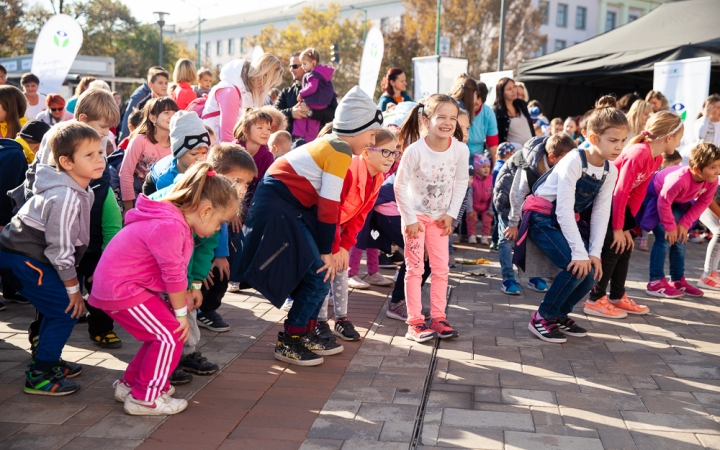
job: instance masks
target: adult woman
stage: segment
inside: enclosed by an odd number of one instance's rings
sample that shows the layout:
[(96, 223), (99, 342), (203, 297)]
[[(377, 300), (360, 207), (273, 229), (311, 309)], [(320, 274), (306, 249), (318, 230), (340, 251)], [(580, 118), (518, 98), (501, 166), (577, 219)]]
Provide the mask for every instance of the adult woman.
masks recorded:
[(26, 73), (22, 75), (20, 82), (23, 89), (23, 93), (27, 102), (27, 108), (25, 114), (28, 120), (33, 120), (38, 114), (46, 109), (46, 96), (38, 92), (40, 81), (38, 77), (32, 73)]
[(523, 99), (518, 98), (518, 92), (515, 82), (510, 78), (504, 77), (499, 80), (496, 86), (496, 97), (493, 109), (496, 116), (498, 128), (498, 138), (500, 143), (505, 142), (511, 142), (522, 146), (535, 135), (534, 129), (530, 115), (528, 111), (527, 104)]
[(63, 97), (58, 94), (49, 94), (45, 101), (47, 108), (36, 116), (36, 119), (44, 122), (51, 126), (61, 122), (73, 119), (73, 114), (65, 110), (66, 103)]
[(263, 105), (265, 97), (270, 90), (281, 82), (283, 70), (280, 59), (266, 52), (254, 63), (244, 59), (234, 60), (222, 67), (220, 74), (220, 81), (210, 92), (202, 114), (205, 123), (213, 128), (218, 142), (234, 142), (233, 130), (241, 115), (241, 111), (247, 108), (259, 108)]
[(383, 92), (378, 101), (378, 106), (382, 112), (387, 111), (388, 105), (393, 104), (395, 105), (405, 101), (412, 101), (412, 99), (405, 91), (407, 87), (407, 83), (406, 76), (402, 69), (398, 68), (390, 68), (387, 73), (383, 78), (381, 82), (381, 87)]
[(82, 78), (76, 88), (74, 96), (67, 102), (66, 109), (69, 113), (74, 113), (76, 103), (80, 95), (88, 89), (91, 82), (95, 81), (96, 77), (88, 76)]
[(470, 164), (475, 154), (482, 154), (486, 149), (494, 162), (498, 141), (498, 128), (495, 115), (490, 107), (485, 104), (488, 92), (487, 86), (481, 82), (477, 82), (466, 74), (461, 74), (456, 79), (449, 95), (457, 100), (461, 107), (469, 112), (470, 126), (469, 136), (467, 144), (470, 150)]
[(173, 74), (173, 80), (177, 85), (171, 96), (178, 106), (179, 110), (184, 110), (193, 100), (198, 99), (190, 83), (194, 82), (197, 78), (197, 72), (194, 63), (190, 60), (185, 58), (181, 58), (176, 63)]
[(518, 98), (522, 99), (527, 103), (530, 101), (529, 94), (525, 85), (523, 82), (516, 82), (515, 85), (517, 90), (517, 94)]
[(654, 113), (656, 112), (670, 109), (668, 101), (666, 97), (659, 91), (651, 90), (646, 96), (645, 101), (651, 104)]
[(626, 115), (630, 126), (626, 142), (628, 142), (643, 131), (648, 120), (653, 110), (652, 105), (646, 101), (640, 100), (636, 100), (631, 106), (629, 111)]

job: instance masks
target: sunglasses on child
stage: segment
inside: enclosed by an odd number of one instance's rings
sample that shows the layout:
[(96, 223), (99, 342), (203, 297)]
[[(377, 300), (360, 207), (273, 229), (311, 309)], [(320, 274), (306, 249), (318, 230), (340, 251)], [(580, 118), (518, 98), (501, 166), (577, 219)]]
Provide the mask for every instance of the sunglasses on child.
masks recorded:
[(392, 155), (395, 159), (399, 159), (402, 155), (402, 152), (398, 151), (395, 151), (382, 148), (366, 147), (367, 150), (372, 151), (377, 151), (381, 152), (383, 157), (388, 158)]

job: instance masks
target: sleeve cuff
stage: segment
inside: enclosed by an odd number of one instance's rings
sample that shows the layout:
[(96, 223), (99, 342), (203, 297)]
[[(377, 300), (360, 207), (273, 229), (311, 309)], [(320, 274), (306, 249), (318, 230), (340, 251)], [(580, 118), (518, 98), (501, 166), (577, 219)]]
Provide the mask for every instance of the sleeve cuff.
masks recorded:
[(167, 293), (172, 293), (186, 291), (189, 279), (186, 278), (181, 281), (165, 282)]

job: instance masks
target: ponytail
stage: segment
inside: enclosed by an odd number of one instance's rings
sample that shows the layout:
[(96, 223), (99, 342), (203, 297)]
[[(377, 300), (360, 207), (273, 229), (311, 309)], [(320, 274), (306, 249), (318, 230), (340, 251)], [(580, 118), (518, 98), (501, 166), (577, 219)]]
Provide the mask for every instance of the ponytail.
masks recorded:
[(620, 128), (624, 127), (629, 129), (629, 124), (625, 114), (616, 108), (617, 104), (616, 98), (611, 95), (606, 95), (597, 100), (594, 111), (587, 118), (586, 123), (587, 131), (600, 135), (610, 128)]
[(655, 140), (662, 139), (675, 134), (682, 128), (683, 123), (679, 115), (671, 111), (659, 111), (651, 116), (644, 129), (627, 144), (627, 146), (633, 145), (644, 142), (648, 143)]
[(170, 202), (184, 213), (197, 209), (202, 200), (209, 201), (215, 209), (223, 210), (233, 207), (237, 209), (239, 205), (238, 193), (227, 178), (218, 174), (208, 162), (200, 162), (195, 164), (186, 172), (184, 177), (177, 183), (163, 201)]
[[(404, 150), (411, 144), (419, 140), (421, 136), (420, 135), (421, 116), (427, 118), (432, 117), (440, 106), (445, 103), (450, 103), (460, 110), (456, 101), (451, 97), (445, 94), (434, 94), (425, 99), (425, 103), (419, 102), (409, 113), (400, 128), (399, 135)], [(456, 125), (453, 136), (459, 141), (463, 141), (463, 133), (460, 127)]]

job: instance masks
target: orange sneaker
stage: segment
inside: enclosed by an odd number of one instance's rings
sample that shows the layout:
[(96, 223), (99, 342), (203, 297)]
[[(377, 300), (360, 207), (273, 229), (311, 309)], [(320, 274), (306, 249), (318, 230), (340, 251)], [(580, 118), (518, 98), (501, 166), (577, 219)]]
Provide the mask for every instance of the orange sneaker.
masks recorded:
[(613, 305), (617, 309), (627, 312), (628, 314), (643, 315), (649, 313), (649, 307), (643, 305), (639, 305), (634, 301), (628, 298), (625, 293), (622, 298), (618, 300), (608, 299), (609, 303)]
[(584, 314), (614, 319), (619, 319), (627, 317), (627, 313), (625, 311), (618, 309), (608, 301), (606, 295), (592, 303), (588, 300), (585, 301), (583, 310)]
[(698, 284), (699, 287), (706, 288), (713, 290), (720, 290), (720, 277), (717, 271), (715, 271), (710, 274), (706, 276), (702, 275)]

